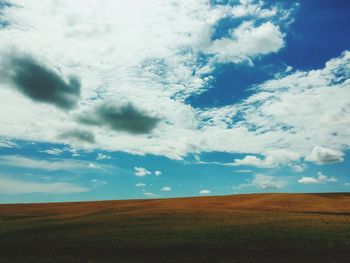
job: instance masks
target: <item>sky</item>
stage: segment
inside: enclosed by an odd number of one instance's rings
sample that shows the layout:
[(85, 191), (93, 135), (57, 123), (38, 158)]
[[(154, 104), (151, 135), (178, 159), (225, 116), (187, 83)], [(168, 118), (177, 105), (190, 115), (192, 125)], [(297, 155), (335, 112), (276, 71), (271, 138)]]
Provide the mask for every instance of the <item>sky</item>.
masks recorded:
[(350, 2), (346, 0), (168, 0), (130, 1), (112, 0), (50, 0), (38, 2), (34, 0), (0, 0), (0, 203), (16, 203), (132, 199), (281, 192), (349, 192), (350, 186)]

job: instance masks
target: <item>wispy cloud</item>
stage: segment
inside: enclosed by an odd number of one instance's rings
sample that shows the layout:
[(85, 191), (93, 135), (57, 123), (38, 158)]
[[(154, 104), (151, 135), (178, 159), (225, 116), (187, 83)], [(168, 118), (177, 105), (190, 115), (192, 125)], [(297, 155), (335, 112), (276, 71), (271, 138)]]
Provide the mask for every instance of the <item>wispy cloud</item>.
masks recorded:
[(96, 159), (97, 160), (110, 160), (112, 157), (110, 155), (101, 153), (98, 153)]
[(17, 180), (8, 178), (0, 177), (0, 194), (29, 194), (33, 193), (52, 194), (65, 194), (80, 193), (89, 191), (89, 189), (85, 187), (69, 183), (64, 182), (46, 183), (31, 181)]
[(42, 160), (15, 155), (5, 155), (0, 157), (0, 164), (3, 166), (7, 166), (24, 168), (33, 169), (38, 169), (50, 171), (61, 170), (65, 170), (69, 171), (74, 170), (83, 170), (100, 167), (90, 162), (77, 160), (65, 159), (58, 159)]
[(160, 196), (151, 192), (144, 192), (143, 195), (149, 198), (155, 198), (160, 197)]

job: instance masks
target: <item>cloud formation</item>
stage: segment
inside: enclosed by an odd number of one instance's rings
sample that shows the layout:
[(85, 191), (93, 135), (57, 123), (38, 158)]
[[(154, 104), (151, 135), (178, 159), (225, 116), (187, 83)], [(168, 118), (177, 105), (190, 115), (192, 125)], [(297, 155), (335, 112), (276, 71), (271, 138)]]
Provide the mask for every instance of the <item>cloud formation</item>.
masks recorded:
[(17, 90), (27, 97), (34, 101), (50, 104), (65, 110), (69, 110), (75, 107), (80, 96), (80, 92), (81, 84), (79, 78), (70, 75), (67, 80), (66, 80), (55, 71), (49, 68), (32, 57), (28, 55), (14, 53), (8, 56), (7, 62), (1, 65), (2, 77), (9, 81)]
[(49, 194), (65, 194), (80, 193), (89, 191), (89, 189), (85, 187), (80, 186), (69, 183), (62, 182), (48, 183), (37, 182), (31, 181), (17, 180), (8, 178), (0, 177), (0, 194), (30, 194), (34, 193)]
[(266, 190), (270, 189), (271, 190), (276, 189), (280, 189), (284, 187), (288, 184), (287, 179), (268, 175), (262, 174), (258, 173), (260, 174), (253, 175), (255, 176), (247, 183), (239, 185), (233, 189), (238, 189), (236, 190), (247, 188), (253, 188)]
[(66, 159), (58, 159), (42, 160), (15, 155), (4, 155), (0, 157), (0, 166), (22, 167), (20, 168), (37, 169), (50, 171), (63, 170), (71, 171), (74, 170), (84, 170), (89, 169), (90, 163), (86, 161), (82, 161)]
[(202, 189), (204, 190), (200, 190), (199, 193), (199, 194), (203, 195), (207, 195), (211, 193), (211, 191), (207, 189)]
[(307, 161), (314, 162), (318, 164), (324, 164), (341, 162), (345, 159), (343, 159), (344, 153), (340, 151), (334, 150), (327, 148), (319, 146), (315, 146), (317, 147), (314, 147), (310, 155), (305, 158)]
[(65, 140), (66, 140), (69, 142), (73, 141), (74, 142), (79, 142), (88, 143), (92, 144), (95, 143), (95, 137), (93, 133), (87, 130), (79, 129), (74, 129), (70, 130), (64, 131), (63, 132), (59, 134), (58, 138)]
[(150, 133), (156, 126), (160, 120), (159, 118), (153, 117), (142, 111), (138, 109), (129, 103), (121, 106), (114, 104), (108, 104), (104, 103), (98, 107), (92, 112), (86, 113), (78, 117), (79, 122), (87, 125), (100, 126), (106, 126), (116, 131), (122, 131), (134, 134), (143, 134)]
[(303, 184), (321, 184), (330, 183), (334, 183), (338, 181), (336, 178), (337, 177), (329, 177), (320, 172), (318, 172), (318, 177), (303, 177), (298, 180), (298, 183)]
[(151, 192), (144, 192), (143, 195), (149, 198), (156, 198), (160, 196), (156, 194)]
[(148, 175), (149, 175), (152, 173), (146, 169), (142, 167), (134, 167), (136, 177), (137, 176), (142, 177)]
[(274, 167), (277, 165), (271, 157), (264, 158), (266, 159), (261, 159), (255, 156), (250, 155), (246, 155), (243, 159), (235, 159), (232, 165), (235, 166), (253, 166), (263, 168), (269, 168)]
[(108, 160), (112, 158), (112, 157), (107, 154), (99, 153), (98, 152), (96, 159), (97, 160)]
[[(176, 5), (159, 0), (139, 2), (106, 0), (102, 2), (94, 1), (94, 8), (79, 0), (46, 1), (39, 6), (34, 0), (21, 1), (15, 0), (22, 8), (9, 8), (5, 18), (12, 26), (0, 31), (0, 55), (9, 49), (20, 50), (24, 45), (35, 61), (20, 60), (51, 80), (56, 80), (51, 98), (45, 97), (46, 103), (64, 109), (76, 108), (68, 113), (29, 100), (6, 88), (0, 88), (1, 121), (0, 135), (9, 138), (57, 143), (63, 140), (57, 137), (57, 132), (72, 127), (84, 129), (88, 126), (91, 132), (97, 136), (95, 140), (76, 135), (67, 136), (63, 142), (73, 144), (76, 149), (93, 147), (108, 151), (122, 151), (134, 154), (156, 154), (179, 160), (191, 153), (214, 152), (241, 153), (251, 156), (240, 163), (249, 161), (258, 167), (273, 167), (283, 164), (300, 165), (317, 145), (337, 151), (345, 152), (349, 148), (350, 122), (348, 117), (349, 107), (350, 52), (346, 51), (341, 55), (328, 61), (322, 69), (304, 71), (295, 71), (289, 68), (264, 83), (256, 83), (249, 96), (236, 104), (206, 108), (194, 107), (187, 102), (188, 98), (211, 90), (216, 71), (225, 63), (248, 63), (253, 67), (255, 61), (284, 47), (290, 12), (279, 5), (267, 7), (258, 1), (236, 1), (227, 6), (222, 2), (216, 5), (209, 1), (180, 0)], [(79, 103), (74, 104), (78, 94), (76, 85), (75, 93), (59, 93), (57, 86), (68, 88), (72, 86), (66, 76), (72, 71), (81, 78), (85, 88), (80, 91)], [(226, 18), (238, 20), (230, 26), (225, 34), (213, 39), (214, 31), (219, 22)], [(279, 159), (279, 154), (271, 155), (271, 151), (291, 151), (298, 159), (291, 158)], [(319, 158), (316, 162), (325, 164), (342, 158)], [(27, 83), (27, 78), (19, 77), (17, 83)], [(59, 102), (54, 105), (53, 98), (57, 97)], [(75, 99), (64, 102), (67, 96)], [(301, 171), (303, 166), (292, 166)], [(29, 67), (20, 65), (19, 69)], [(227, 138), (223, 144), (222, 138)]]
[(278, 26), (275, 25), (270, 22), (264, 23), (256, 28), (253, 23), (249, 21), (250, 22), (243, 22), (238, 28), (230, 30), (230, 36), (215, 40), (207, 50), (208, 53), (215, 54), (215, 58), (220, 62), (241, 62), (245, 60), (249, 60), (256, 56), (276, 52), (284, 46), (284, 36), (281, 32)]
[(161, 191), (166, 192), (170, 192), (172, 190), (171, 187), (165, 186), (162, 188), (161, 187)]

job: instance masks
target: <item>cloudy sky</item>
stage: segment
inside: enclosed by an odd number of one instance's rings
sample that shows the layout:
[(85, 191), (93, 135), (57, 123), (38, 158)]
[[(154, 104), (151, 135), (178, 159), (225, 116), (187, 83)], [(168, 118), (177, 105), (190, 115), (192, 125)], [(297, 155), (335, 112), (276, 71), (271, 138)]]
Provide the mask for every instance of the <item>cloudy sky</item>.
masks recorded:
[(127, 0), (49, 0), (45, 1), (29, 0), (0, 1), (0, 203), (146, 198), (267, 192), (322, 192), (350, 190), (350, 24), (350, 3), (346, 0), (211, 0)]

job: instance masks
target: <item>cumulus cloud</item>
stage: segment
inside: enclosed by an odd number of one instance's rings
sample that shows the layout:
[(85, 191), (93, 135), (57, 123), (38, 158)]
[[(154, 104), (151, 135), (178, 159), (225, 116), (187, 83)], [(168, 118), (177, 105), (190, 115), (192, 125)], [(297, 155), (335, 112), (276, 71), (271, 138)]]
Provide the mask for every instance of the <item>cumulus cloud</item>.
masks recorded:
[(202, 189), (204, 190), (200, 190), (199, 193), (199, 194), (203, 195), (207, 195), (211, 193), (211, 191), (207, 189)]
[(282, 188), (287, 184), (280, 179), (280, 178), (262, 174), (258, 174), (253, 178), (252, 182), (251, 182), (254, 187), (262, 189), (278, 189)]
[(172, 190), (171, 187), (165, 186), (162, 188), (161, 187), (161, 191), (166, 192), (170, 192)]
[[(270, 150), (266, 151), (265, 156), (264, 158), (260, 158), (253, 155), (248, 155), (243, 158), (244, 159), (235, 159), (233, 163), (228, 165), (239, 166), (252, 166), (262, 168), (272, 168), (282, 164), (287, 164), (291, 162), (298, 161), (300, 157), (298, 153), (290, 151), (286, 149), (276, 149), (274, 150)], [(301, 164), (299, 168), (303, 166), (302, 164)], [(297, 165), (295, 165), (295, 168), (297, 168)]]
[(270, 157), (268, 157), (264, 159), (259, 158), (255, 156), (248, 155), (242, 159), (235, 159), (232, 165), (235, 166), (253, 166), (263, 168), (268, 168), (275, 167), (276, 165), (275, 161)]
[(278, 12), (278, 10), (275, 6), (269, 9), (263, 7), (264, 2), (262, 1), (257, 2), (255, 1), (247, 1), (241, 0), (239, 5), (235, 5), (231, 11), (232, 15), (237, 18), (249, 16), (264, 18), (275, 16)]
[(92, 112), (82, 114), (78, 119), (81, 123), (88, 125), (101, 126), (106, 126), (116, 131), (121, 131), (128, 132), (134, 134), (141, 134), (150, 133), (156, 126), (160, 120), (159, 118), (153, 117), (142, 111), (138, 109), (129, 103), (121, 106), (114, 104), (103, 104), (98, 107)]
[(215, 40), (207, 50), (208, 53), (213, 53), (219, 62), (241, 62), (242, 60), (246, 60), (258, 55), (262, 55), (276, 52), (284, 46), (284, 36), (281, 32), (278, 26), (275, 25), (270, 22), (263, 23), (262, 25), (255, 27), (253, 23), (249, 21), (250, 22), (243, 22), (238, 28), (230, 30), (230, 38), (225, 37), (220, 39)]
[(136, 182), (135, 187), (144, 187), (147, 185), (144, 183), (137, 183)]
[(321, 184), (330, 183), (334, 183), (338, 181), (335, 177), (329, 177), (320, 172), (318, 172), (318, 177), (303, 177), (298, 180), (298, 183), (303, 184)]
[(334, 150), (327, 148), (319, 146), (315, 146), (317, 147), (314, 147), (310, 155), (305, 158), (307, 161), (314, 162), (318, 164), (324, 164), (341, 162), (345, 159), (343, 159), (344, 153), (340, 151)]
[(37, 182), (31, 181), (17, 180), (8, 178), (0, 177), (0, 194), (30, 194), (34, 193), (51, 194), (65, 194), (80, 193), (89, 191), (89, 189), (85, 187), (69, 183), (62, 182), (48, 183)]
[(69, 76), (67, 80), (62, 77), (55, 71), (49, 68), (32, 57), (27, 55), (13, 53), (8, 57), (7, 62), (1, 65), (2, 73), (0, 76), (6, 81), (7, 80), (21, 93), (34, 101), (50, 104), (62, 109), (67, 110), (71, 109), (75, 107), (80, 96), (80, 90), (81, 84), (79, 79), (74, 76)]
[[(1, 118), (0, 135), (10, 139), (19, 139), (57, 143), (63, 140), (57, 137), (57, 132), (70, 127), (87, 126), (99, 138), (93, 144), (74, 136), (64, 138), (64, 143), (73, 144), (77, 149), (93, 147), (108, 151), (122, 151), (135, 154), (156, 154), (179, 160), (188, 154), (217, 151), (232, 153), (243, 153), (253, 157), (248, 160), (264, 166), (285, 164), (296, 160), (284, 161), (266, 151), (271, 150), (289, 150), (296, 153), (301, 160), (310, 154), (313, 148), (317, 145), (337, 151), (346, 151), (349, 147), (350, 128), (349, 111), (350, 52), (345, 52), (337, 58), (332, 59), (321, 69), (295, 72), (289, 70), (268, 81), (255, 85), (251, 95), (237, 104), (208, 108), (194, 108), (186, 102), (189, 97), (200, 94), (211, 88), (218, 67), (221, 63), (251, 61), (254, 67), (254, 60), (279, 50), (284, 46), (285, 22), (279, 18), (283, 12), (282, 7), (266, 8), (257, 1), (236, 2), (229, 5), (214, 5), (209, 1), (180, 0), (176, 5), (159, 0), (149, 1), (92, 1), (89, 5), (82, 1), (47, 1), (39, 5), (33, 0), (22, 1), (14, 0), (21, 8), (9, 8), (4, 17), (11, 25), (0, 31), (0, 55), (12, 48), (19, 51), (24, 46), (42, 73), (54, 73), (69, 88), (69, 73), (76, 73), (84, 84), (74, 111), (68, 113), (57, 109), (65, 109), (72, 104), (54, 103), (49, 99), (44, 103), (36, 103), (8, 88), (6, 83), (1, 83), (0, 94)], [(224, 37), (212, 39), (214, 28), (218, 21), (230, 16), (241, 19), (242, 23), (233, 25)], [(131, 121), (122, 121), (125, 112), (131, 115)], [(110, 106), (110, 100), (119, 104)], [(113, 131), (125, 131), (114, 135)], [(222, 138), (227, 138), (222, 144)]]
[(157, 176), (163, 175), (162, 174), (162, 172), (158, 170), (157, 170), (153, 173)]
[(253, 188), (261, 189), (265, 190), (272, 189), (279, 189), (283, 188), (288, 184), (288, 180), (284, 178), (278, 177), (262, 174), (256, 174), (248, 183), (242, 184), (235, 187), (234, 188), (234, 189)]
[(137, 176), (142, 177), (148, 175), (149, 175), (152, 173), (146, 169), (142, 167), (134, 167), (136, 177)]
[(291, 164), (290, 166), (293, 170), (294, 171), (298, 173), (300, 173), (304, 171), (305, 171), (305, 170), (307, 167), (307, 165), (303, 164)]

